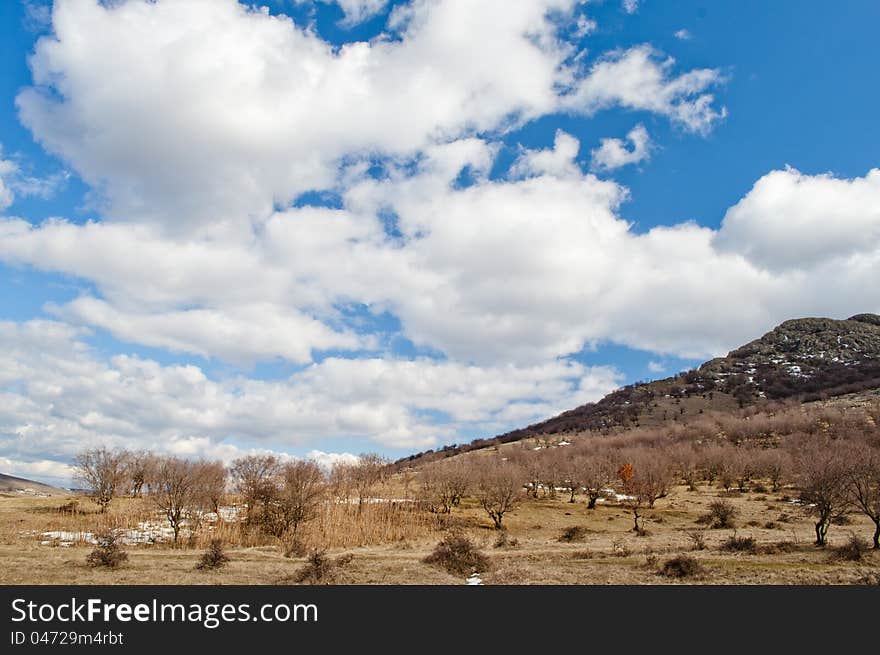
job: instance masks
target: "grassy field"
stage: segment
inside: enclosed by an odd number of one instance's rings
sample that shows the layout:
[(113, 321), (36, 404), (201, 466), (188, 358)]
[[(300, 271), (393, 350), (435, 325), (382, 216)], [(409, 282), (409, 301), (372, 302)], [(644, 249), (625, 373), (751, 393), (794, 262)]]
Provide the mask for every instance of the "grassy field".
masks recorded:
[[(867, 540), (872, 524), (859, 514), (848, 515), (844, 524), (831, 526), (828, 548), (814, 547), (812, 523), (804, 510), (787, 498), (785, 488), (777, 493), (728, 493), (705, 485), (695, 492), (678, 485), (642, 516), (646, 535), (633, 534), (631, 513), (611, 502), (588, 511), (582, 498), (572, 505), (566, 497), (526, 499), (505, 519), (507, 543), (501, 544), (486, 515), (468, 498), (446, 518), (391, 503), (375, 503), (358, 514), (353, 507), (331, 507), (309, 526), (308, 542), (326, 547), (328, 556), (345, 560), (328, 581), (344, 584), (464, 584), (467, 576), (451, 575), (422, 561), (450, 528), (469, 537), (488, 558), (489, 565), (479, 572), (483, 584), (858, 584), (880, 575), (880, 554), (868, 551), (860, 561), (841, 559), (836, 550), (855, 534)], [(125, 545), (129, 560), (117, 569), (93, 569), (85, 563), (93, 545), (45, 537), (49, 531), (88, 532), (103, 524), (123, 529), (159, 519), (145, 500), (117, 499), (104, 516), (82, 499), (79, 513), (61, 513), (57, 509), (71, 500), (60, 497), (0, 497), (0, 584), (293, 584), (308, 561), (303, 557), (284, 557), (280, 543), (243, 534), (237, 524), (205, 525), (178, 549), (165, 543)], [(697, 522), (712, 501), (722, 498), (737, 508), (736, 529), (707, 529)], [(225, 539), (231, 562), (220, 571), (202, 572), (194, 568), (208, 539), (218, 535)], [(683, 578), (670, 578), (658, 572), (666, 561), (682, 553), (695, 558), (703, 572)], [(721, 547), (733, 535), (753, 538), (756, 546), (751, 551), (729, 552)], [(574, 542), (559, 541), (564, 530), (579, 527)], [(694, 533), (701, 534), (705, 547), (696, 550)]]

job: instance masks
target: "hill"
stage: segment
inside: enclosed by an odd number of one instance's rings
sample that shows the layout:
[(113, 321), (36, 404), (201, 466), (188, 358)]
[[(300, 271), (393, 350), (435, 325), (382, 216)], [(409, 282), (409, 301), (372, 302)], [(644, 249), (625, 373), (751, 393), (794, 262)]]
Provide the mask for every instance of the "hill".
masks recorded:
[(45, 495), (68, 495), (72, 492), (68, 490), (22, 478), (3, 474), (0, 474), (0, 494), (7, 495), (32, 495), (36, 496)]
[(807, 318), (788, 320), (764, 335), (730, 352), (727, 356), (713, 359), (692, 370), (649, 383), (636, 383), (617, 389), (600, 400), (569, 410), (547, 420), (488, 439), (478, 439), (468, 444), (447, 446), (436, 451), (426, 451), (402, 460), (411, 463), (528, 438), (571, 433), (604, 432), (636, 427), (647, 427), (682, 421), (708, 411), (731, 411), (748, 406), (789, 399), (807, 402), (880, 387), (880, 314), (860, 314), (844, 320), (825, 318)]

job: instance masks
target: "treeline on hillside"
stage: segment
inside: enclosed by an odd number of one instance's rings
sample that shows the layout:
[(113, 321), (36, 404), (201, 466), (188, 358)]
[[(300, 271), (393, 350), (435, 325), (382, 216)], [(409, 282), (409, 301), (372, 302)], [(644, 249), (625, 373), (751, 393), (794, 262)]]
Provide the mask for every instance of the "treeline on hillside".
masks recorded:
[[(518, 485), (531, 497), (565, 495), (571, 503), (584, 496), (588, 509), (609, 498), (631, 510), (637, 532), (642, 511), (666, 495), (672, 484), (683, 484), (695, 492), (701, 484), (721, 486), (725, 491), (778, 490), (787, 485), (795, 487), (800, 504), (815, 517), (816, 544), (824, 545), (830, 525), (848, 511), (861, 511), (874, 523), (873, 546), (880, 549), (880, 402), (860, 408), (783, 408), (773, 413), (746, 412), (737, 416), (721, 414), (666, 428), (641, 428), (606, 437), (584, 436), (565, 443), (548, 437), (489, 453), (475, 453), (429, 464), (423, 470), (423, 491), (441, 511), (449, 511), (459, 497), (486, 492), (468, 481), (479, 479), (480, 472), (498, 466), (503, 452), (503, 463), (518, 479)], [(490, 507), (480, 499), (490, 517)]]
[[(192, 531), (208, 511), (220, 518), (223, 502), (233, 502), (239, 512), (228, 520), (236, 539), (255, 534), (277, 541), (287, 553), (304, 552), (303, 530), (322, 512), (334, 510), (333, 529), (344, 534), (362, 531), (370, 521), (386, 526), (383, 537), (417, 534), (412, 525), (435, 531), (466, 497), (482, 509), (497, 529), (503, 529), (505, 516), (528, 497), (564, 495), (562, 499), (574, 502), (582, 498), (588, 511), (601, 502), (613, 502), (631, 511), (634, 531), (641, 532), (640, 518), (677, 483), (697, 492), (701, 485), (716, 485), (729, 492), (793, 488), (802, 507), (815, 517), (816, 544), (825, 545), (829, 527), (846, 512), (863, 512), (874, 523), (873, 547), (880, 545), (880, 402), (862, 407), (836, 408), (787, 407), (771, 412), (748, 411), (737, 416), (719, 415), (665, 428), (641, 428), (603, 437), (583, 436), (566, 443), (548, 436), (542, 440), (435, 462), (415, 469), (402, 469), (375, 455), (363, 455), (353, 464), (338, 464), (328, 471), (308, 460), (282, 461), (272, 456), (247, 456), (226, 466), (218, 462), (194, 461), (151, 453), (92, 449), (77, 457), (78, 473), (103, 511), (118, 496), (144, 496), (167, 521), (176, 542), (182, 526)], [(392, 479), (405, 498), (373, 498), (376, 487)], [(326, 521), (309, 534), (327, 548), (330, 528)], [(372, 507), (390, 508), (395, 513), (371, 513)]]

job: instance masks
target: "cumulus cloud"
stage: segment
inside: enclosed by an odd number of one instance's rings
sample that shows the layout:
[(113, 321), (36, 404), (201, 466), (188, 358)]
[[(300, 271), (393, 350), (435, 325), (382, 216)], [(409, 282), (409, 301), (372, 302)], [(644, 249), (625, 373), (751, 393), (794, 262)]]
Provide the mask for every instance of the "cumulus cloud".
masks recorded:
[(342, 24), (349, 25), (356, 25), (382, 12), (388, 6), (388, 0), (321, 0), (329, 4), (332, 2), (339, 5), (343, 11), (345, 16)]
[[(601, 140), (600, 146), (591, 152), (591, 166), (597, 170), (612, 170), (630, 164), (638, 163), (649, 158), (653, 144), (645, 126), (640, 123), (627, 134), (626, 140), (615, 138), (605, 138)], [(627, 142), (631, 144), (631, 148), (627, 148)]]
[(17, 96), (21, 118), (42, 144), (68, 161), (91, 186), (104, 194), (107, 218), (156, 222), (177, 231), (210, 224), (215, 232), (225, 223), (231, 231), (257, 222), (306, 191), (334, 186), (340, 160), (375, 153), (396, 157), (413, 156), (432, 143), (509, 127), (558, 110), (590, 113), (616, 105), (664, 114), (691, 130), (707, 131), (721, 114), (703, 90), (718, 80), (717, 71), (697, 70), (674, 77), (672, 60), (662, 60), (646, 46), (611, 54), (586, 71), (570, 62), (573, 47), (558, 36), (559, 16), (571, 16), (577, 0), (525, 2), (445, 0), (408, 4), (399, 37), (334, 46), (287, 18), (248, 8), (232, 0), (188, 0), (102, 4), (94, 0), (58, 0), (53, 13), (53, 34), (39, 40), (31, 64), (35, 85)]
[(726, 213), (716, 243), (720, 250), (739, 253), (758, 266), (772, 271), (811, 270), (827, 260), (860, 258), (869, 261), (876, 257), (880, 238), (880, 169), (872, 169), (863, 178), (841, 179), (830, 174), (806, 175), (792, 168), (770, 172), (758, 180), (750, 191)]
[[(15, 461), (68, 461), (75, 452), (90, 445), (144, 447), (186, 456), (209, 456), (228, 460), (248, 452), (295, 448), (339, 438), (361, 439), (365, 451), (382, 445), (416, 449), (454, 438), (461, 427), (491, 431), (515, 426), (522, 419), (533, 420), (578, 403), (597, 398), (615, 386), (620, 378), (614, 370), (561, 362), (532, 367), (477, 367), (433, 360), (331, 359), (311, 366), (287, 381), (265, 381), (242, 378), (214, 381), (196, 366), (168, 365), (132, 356), (116, 356), (106, 361), (85, 344), (83, 330), (53, 321), (29, 321), (21, 324), (0, 321), (0, 450)], [(315, 458), (325, 463), (334, 461), (335, 455), (315, 452)]]
[(689, 30), (683, 28), (678, 30), (674, 34), (675, 38), (684, 41), (691, 40), (693, 37)]
[(571, 110), (591, 114), (608, 107), (618, 105), (628, 109), (654, 112), (668, 117), (689, 131), (705, 134), (727, 115), (726, 108), (715, 109), (714, 96), (706, 90), (724, 80), (718, 69), (696, 69), (675, 77), (670, 76), (675, 62), (671, 57), (664, 58), (650, 45), (640, 45), (629, 49), (612, 51), (593, 64), (587, 77), (578, 84), (575, 92), (564, 100)]
[(622, 7), (626, 14), (634, 14), (638, 11), (639, 7), (640, 0), (622, 0)]

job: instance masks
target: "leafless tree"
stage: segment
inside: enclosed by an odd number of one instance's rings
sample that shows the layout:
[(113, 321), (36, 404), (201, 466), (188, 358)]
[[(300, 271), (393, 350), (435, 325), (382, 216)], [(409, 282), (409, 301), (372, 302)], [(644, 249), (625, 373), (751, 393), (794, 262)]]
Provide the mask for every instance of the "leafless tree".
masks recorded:
[(234, 460), (230, 469), (230, 475), (235, 490), (247, 505), (247, 519), (249, 523), (261, 520), (265, 515), (268, 509), (268, 505), (274, 493), (275, 478), (279, 469), (279, 462), (276, 457), (269, 455), (260, 456), (252, 455)]
[(270, 506), (271, 519), (267, 524), (267, 530), (276, 536), (286, 535), (292, 542), (298, 541), (298, 531), (301, 525), (315, 517), (322, 497), (326, 489), (326, 480), (323, 472), (317, 464), (311, 461), (301, 460), (284, 464), (278, 476), (278, 485)]
[(834, 447), (841, 445), (827, 442), (821, 443), (814, 440), (802, 447), (796, 457), (800, 497), (806, 508), (817, 520), (815, 524), (816, 544), (822, 546), (826, 544), (827, 533), (832, 521), (843, 514), (851, 502), (847, 487), (848, 468), (839, 448)]
[(880, 450), (871, 447), (866, 444), (859, 444), (850, 449), (847, 454), (848, 464), (846, 478), (846, 485), (853, 505), (874, 522), (873, 547), (876, 550), (880, 549)]
[(360, 511), (364, 502), (368, 499), (376, 486), (385, 479), (386, 475), (389, 471), (389, 460), (373, 452), (359, 455), (357, 463), (352, 466), (350, 471), (352, 484), (358, 498), (358, 510)]
[(765, 477), (770, 481), (772, 491), (777, 492), (783, 484), (791, 468), (791, 463), (790, 456), (783, 450), (779, 448), (772, 448), (764, 451), (759, 455), (757, 465), (761, 475)]
[(199, 464), (190, 461), (173, 457), (164, 457), (159, 460), (151, 498), (167, 519), (174, 535), (173, 540), (176, 546), (182, 525), (196, 510), (199, 503), (201, 492), (199, 488)]
[(76, 455), (74, 465), (76, 479), (85, 485), (90, 497), (100, 508), (103, 514), (112, 500), (125, 477), (125, 452), (101, 447), (83, 451)]
[(332, 465), (328, 478), (328, 483), (330, 492), (334, 498), (344, 502), (349, 502), (351, 498), (353, 485), (352, 477), (352, 471), (353, 467), (350, 463), (338, 461)]
[(463, 496), (467, 494), (470, 482), (468, 467), (460, 459), (455, 458), (450, 461), (439, 462), (428, 466), (422, 472), (420, 497), (428, 506), (431, 511), (438, 513), (450, 513), (453, 507), (457, 506)]
[(131, 497), (136, 498), (140, 497), (147, 487), (149, 480), (153, 477), (156, 463), (156, 456), (149, 451), (143, 450), (126, 452), (124, 464), (125, 472), (125, 483)]
[(600, 453), (586, 456), (583, 460), (580, 476), (588, 501), (587, 508), (594, 509), (598, 500), (604, 496), (609, 485), (614, 478), (616, 469), (611, 459), (608, 455)]
[(220, 509), (227, 490), (227, 468), (219, 461), (199, 462), (198, 469), (198, 488), (201, 495), (200, 504), (217, 515), (218, 520), (222, 519)]
[(585, 458), (581, 455), (573, 454), (559, 450), (558, 455), (559, 484), (569, 495), (568, 503), (574, 503), (576, 495), (580, 490), (582, 486), (584, 463)]
[(523, 471), (513, 463), (497, 459), (491, 460), (487, 459), (475, 465), (474, 478), (474, 492), (480, 505), (492, 520), (496, 529), (502, 529), (503, 516), (516, 506), (522, 497), (523, 479)]

